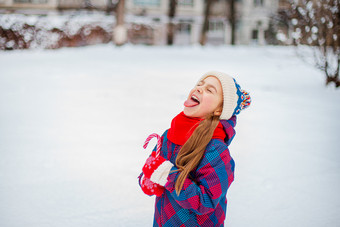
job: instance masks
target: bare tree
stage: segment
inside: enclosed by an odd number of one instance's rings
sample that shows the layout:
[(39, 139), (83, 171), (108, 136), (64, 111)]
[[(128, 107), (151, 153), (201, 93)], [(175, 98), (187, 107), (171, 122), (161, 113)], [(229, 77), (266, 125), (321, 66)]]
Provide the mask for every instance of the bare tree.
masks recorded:
[(200, 41), (199, 41), (201, 45), (205, 45), (207, 41), (207, 33), (209, 29), (209, 21), (210, 13), (212, 5), (215, 0), (205, 0), (204, 16), (204, 20), (201, 32)]
[(231, 27), (231, 45), (235, 45), (236, 39), (236, 13), (235, 0), (228, 0), (229, 4), (229, 15), (228, 19)]
[[(205, 45), (207, 41), (207, 33), (209, 30), (209, 19), (211, 12), (212, 5), (217, 1), (215, 0), (205, 0), (204, 16), (204, 20), (201, 32), (200, 41), (200, 45)], [(226, 4), (228, 5), (227, 10), (228, 8), (227, 18), (230, 24), (231, 30), (231, 44), (235, 46), (236, 40), (236, 11), (235, 0), (226, 0)]]
[(127, 31), (124, 20), (125, 6), (125, 0), (119, 0), (117, 5), (116, 16), (116, 25), (114, 29), (113, 38), (114, 41), (117, 46), (121, 46), (121, 45), (125, 44), (125, 43), (127, 39)]
[(176, 28), (174, 23), (173, 21), (176, 13), (177, 5), (177, 0), (169, 0), (169, 8), (168, 15), (169, 21), (167, 27), (167, 43), (168, 45), (172, 45), (174, 42), (174, 37)]
[(315, 66), (319, 69), (323, 71), (326, 77), (326, 85), (330, 83), (334, 83), (336, 87), (340, 87), (339, 69), (340, 63), (340, 0), (327, 0), (323, 1), (309, 0), (291, 0), (291, 22), (293, 29), (293, 40), (296, 45), (306, 45), (313, 49)]

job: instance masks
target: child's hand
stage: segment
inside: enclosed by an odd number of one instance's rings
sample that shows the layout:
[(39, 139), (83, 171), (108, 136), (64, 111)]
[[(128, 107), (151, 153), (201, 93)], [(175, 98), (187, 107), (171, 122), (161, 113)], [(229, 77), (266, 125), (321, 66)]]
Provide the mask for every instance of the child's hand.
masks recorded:
[(148, 195), (151, 196), (153, 195), (160, 196), (162, 195), (164, 191), (164, 187), (155, 183), (154, 183), (149, 179), (142, 176), (143, 174), (140, 177), (140, 185), (143, 192)]
[(146, 178), (150, 179), (150, 181), (151, 181), (162, 186), (163, 186), (167, 183), (167, 178), (171, 169), (174, 165), (169, 161), (165, 159), (161, 156), (159, 154), (156, 158), (156, 154), (152, 154), (147, 160), (145, 164), (142, 169), (143, 172)]
[(144, 193), (148, 195), (152, 195), (161, 196), (164, 191), (164, 186), (167, 181), (167, 178), (171, 168), (173, 167), (173, 164), (160, 156), (160, 152), (162, 141), (161, 137), (157, 134), (153, 133), (146, 140), (143, 147), (146, 148), (149, 142), (153, 137), (157, 137), (157, 147), (156, 151), (153, 151), (150, 157), (146, 161), (142, 169), (143, 173), (140, 175), (139, 180), (140, 185)]

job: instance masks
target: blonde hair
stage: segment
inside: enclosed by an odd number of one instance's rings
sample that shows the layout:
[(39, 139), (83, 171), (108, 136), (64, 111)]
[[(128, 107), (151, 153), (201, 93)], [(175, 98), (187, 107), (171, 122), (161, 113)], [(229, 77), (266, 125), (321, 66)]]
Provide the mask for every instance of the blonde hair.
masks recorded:
[(197, 167), (201, 160), (205, 152), (205, 148), (212, 138), (214, 132), (219, 122), (219, 116), (211, 114), (211, 115), (204, 119), (194, 131), (190, 137), (182, 147), (179, 152), (176, 159), (176, 165), (180, 172), (175, 184), (175, 188), (177, 195), (179, 195), (183, 187), (185, 179), (186, 179), (191, 171)]

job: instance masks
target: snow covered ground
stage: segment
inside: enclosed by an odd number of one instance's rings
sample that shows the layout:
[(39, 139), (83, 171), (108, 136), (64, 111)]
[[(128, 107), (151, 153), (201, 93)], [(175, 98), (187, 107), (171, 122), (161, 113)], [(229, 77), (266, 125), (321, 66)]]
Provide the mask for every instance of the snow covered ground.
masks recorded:
[(324, 76), (318, 71), (297, 58), (292, 47), (160, 47), (126, 46), (119, 48), (110, 44), (74, 49), (0, 52), (0, 227), (38, 227), (57, 226), (63, 227), (152, 226), (154, 197), (147, 197), (141, 191), (137, 183), (137, 177), (150, 150), (143, 150), (142, 145), (146, 137), (153, 132), (161, 133), (169, 127), (171, 119), (182, 109), (182, 105), (189, 91), (201, 75), (208, 70), (220, 70), (234, 75), (242, 87), (250, 92), (253, 101), (251, 107), (240, 114), (236, 128), (237, 134), (230, 148), (236, 163), (235, 180), (228, 193), (228, 208), (226, 225), (232, 227), (257, 226), (266, 227), (307, 226), (340, 226), (340, 153), (339, 142), (340, 90), (324, 86)]

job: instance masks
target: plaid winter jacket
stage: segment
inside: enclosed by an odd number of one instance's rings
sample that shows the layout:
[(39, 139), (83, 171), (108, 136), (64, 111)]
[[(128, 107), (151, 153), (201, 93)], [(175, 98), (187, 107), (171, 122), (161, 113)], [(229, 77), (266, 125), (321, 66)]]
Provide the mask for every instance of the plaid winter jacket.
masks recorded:
[(227, 121), (223, 119), (221, 122), (227, 135), (225, 141), (218, 139), (212, 139), (208, 144), (203, 158), (199, 165), (191, 172), (189, 177), (185, 180), (183, 188), (177, 197), (175, 189), (175, 183), (179, 173), (175, 164), (176, 158), (181, 146), (175, 144), (168, 140), (167, 135), (168, 129), (162, 136), (162, 144), (161, 155), (175, 165), (171, 170), (166, 184), (164, 193), (160, 197), (156, 197), (155, 206), (154, 222), (153, 226), (176, 227), (190, 227), (203, 226), (208, 227), (219, 226), (223, 226), (225, 222), (227, 201), (226, 197), (227, 191), (234, 178), (234, 161), (229, 154), (228, 146), (232, 140), (235, 134), (234, 128), (236, 123), (236, 116)]

